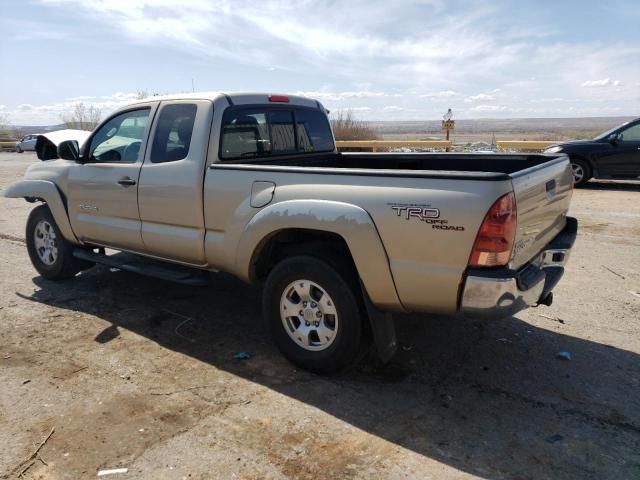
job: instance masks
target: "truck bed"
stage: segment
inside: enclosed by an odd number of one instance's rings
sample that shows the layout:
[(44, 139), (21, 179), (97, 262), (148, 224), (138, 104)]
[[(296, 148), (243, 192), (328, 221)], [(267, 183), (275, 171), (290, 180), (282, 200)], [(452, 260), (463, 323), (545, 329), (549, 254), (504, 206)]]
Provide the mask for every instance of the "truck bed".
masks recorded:
[(504, 179), (504, 175), (512, 175), (518, 172), (564, 157), (563, 155), (543, 154), (499, 154), (439, 153), (331, 153), (315, 155), (307, 154), (225, 162), (221, 165), (230, 164), (262, 165), (269, 166), (346, 169), (383, 170), (390, 174), (395, 170), (401, 170), (407, 172), (430, 172), (434, 174), (440, 173), (467, 172), (501, 174), (488, 176), (473, 176), (477, 179), (483, 178), (497, 178)]

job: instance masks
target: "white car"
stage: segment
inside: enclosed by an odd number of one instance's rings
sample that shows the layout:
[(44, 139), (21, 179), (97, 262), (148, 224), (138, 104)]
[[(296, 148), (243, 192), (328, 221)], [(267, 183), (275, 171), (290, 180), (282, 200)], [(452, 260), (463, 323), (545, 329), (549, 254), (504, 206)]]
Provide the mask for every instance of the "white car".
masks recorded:
[(16, 142), (16, 150), (19, 154), (25, 151), (35, 151), (36, 141), (39, 134), (30, 134), (23, 137), (20, 141)]

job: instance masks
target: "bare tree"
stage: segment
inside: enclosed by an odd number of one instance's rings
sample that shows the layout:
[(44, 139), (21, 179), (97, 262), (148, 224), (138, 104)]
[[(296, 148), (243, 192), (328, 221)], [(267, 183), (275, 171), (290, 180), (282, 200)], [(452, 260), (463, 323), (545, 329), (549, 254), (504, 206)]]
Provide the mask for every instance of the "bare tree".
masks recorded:
[(136, 95), (136, 99), (141, 100), (150, 97), (155, 97), (161, 95), (157, 92), (154, 92), (150, 94), (149, 94), (148, 90), (144, 89), (145, 90), (138, 90)]
[(0, 114), (0, 139), (13, 139), (17, 138), (17, 134), (15, 130), (11, 125), (8, 114)]
[(74, 105), (73, 112), (62, 114), (61, 118), (66, 128), (72, 128), (91, 131), (96, 127), (100, 120), (102, 115), (101, 109), (98, 108), (92, 105), (87, 106), (82, 101)]
[(336, 140), (374, 140), (378, 138), (376, 132), (366, 123), (355, 119), (351, 110), (347, 110), (346, 112), (338, 111), (335, 116), (331, 119), (331, 123), (334, 134)]

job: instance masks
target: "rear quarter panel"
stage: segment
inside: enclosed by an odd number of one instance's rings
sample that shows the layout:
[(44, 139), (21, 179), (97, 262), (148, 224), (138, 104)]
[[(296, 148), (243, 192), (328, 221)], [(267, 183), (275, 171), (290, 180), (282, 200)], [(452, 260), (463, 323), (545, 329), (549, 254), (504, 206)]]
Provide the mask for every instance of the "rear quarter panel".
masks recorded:
[[(333, 174), (227, 170), (220, 168), (208, 169), (205, 181), (205, 197), (206, 255), (212, 266), (244, 276), (244, 267), (236, 263), (236, 250), (247, 224), (260, 209), (251, 207), (249, 200), (253, 181), (269, 181), (277, 184), (271, 205), (288, 200), (316, 199), (343, 202), (361, 207), (371, 216), (384, 246), (399, 298), (404, 309), (412, 311), (428, 311), (436, 313), (453, 313), (457, 310), (458, 293), (462, 278), (478, 228), (491, 204), (501, 195), (511, 190), (510, 180), (488, 181), (385, 176), (347, 175)], [(437, 218), (426, 218), (415, 214), (416, 209), (438, 210)], [(380, 253), (367, 243), (348, 246), (375, 255)]]

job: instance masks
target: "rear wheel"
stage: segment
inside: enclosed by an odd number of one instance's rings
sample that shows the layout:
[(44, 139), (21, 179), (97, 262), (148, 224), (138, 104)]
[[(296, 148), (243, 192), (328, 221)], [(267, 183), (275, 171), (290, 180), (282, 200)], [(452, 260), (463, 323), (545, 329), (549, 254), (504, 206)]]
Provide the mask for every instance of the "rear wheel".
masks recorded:
[(364, 316), (361, 309), (360, 293), (351, 280), (349, 273), (322, 260), (311, 256), (295, 256), (284, 260), (275, 266), (268, 276), (263, 293), (263, 307), (266, 322), (277, 346), (289, 360), (305, 369), (320, 373), (331, 373), (342, 369), (354, 361), (360, 351)]
[(26, 240), (28, 252), (33, 265), (40, 275), (46, 279), (57, 280), (71, 278), (80, 271), (92, 267), (92, 263), (78, 259), (73, 256), (73, 251), (76, 246), (64, 239), (47, 205), (40, 205), (31, 211), (27, 222), (26, 233)]
[(587, 161), (578, 158), (571, 158), (571, 165), (574, 178), (574, 183), (576, 187), (580, 187), (585, 185), (589, 180), (592, 176), (591, 168)]

